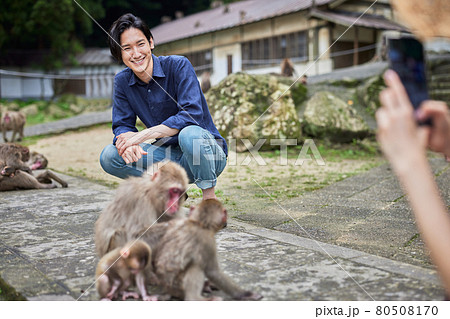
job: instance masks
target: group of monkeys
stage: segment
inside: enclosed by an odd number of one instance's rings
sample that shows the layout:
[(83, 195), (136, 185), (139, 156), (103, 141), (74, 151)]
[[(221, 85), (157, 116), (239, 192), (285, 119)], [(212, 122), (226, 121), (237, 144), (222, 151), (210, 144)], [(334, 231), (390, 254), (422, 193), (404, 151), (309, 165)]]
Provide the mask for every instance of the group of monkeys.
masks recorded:
[[(214, 199), (203, 200), (197, 207), (191, 207), (188, 218), (183, 211), (183, 204), (187, 197), (188, 176), (180, 165), (170, 161), (155, 163), (142, 177), (131, 177), (124, 181), (118, 189), (113, 201), (103, 210), (95, 225), (95, 244), (97, 253), (100, 258), (96, 271), (96, 288), (102, 300), (109, 300), (133, 298), (145, 300), (166, 300), (172, 297), (187, 300), (222, 300), (216, 296), (204, 297), (203, 292), (210, 292), (213, 287), (220, 289), (232, 298), (238, 300), (260, 300), (262, 295), (242, 289), (220, 270), (217, 257), (215, 234), (227, 224), (227, 211), (219, 201)], [(44, 189), (57, 187), (51, 180), (57, 181), (64, 187), (68, 186), (66, 182), (51, 171), (47, 170), (35, 177), (32, 170), (46, 168), (48, 161), (42, 154), (31, 152), (27, 147), (12, 143), (2, 143), (0, 147), (0, 191), (6, 191), (24, 189)], [(9, 111), (1, 115), (0, 125), (6, 142), (6, 130), (13, 130), (12, 142), (17, 132), (22, 139), (25, 119), (22, 113)], [(164, 290), (165, 295), (147, 295), (147, 284), (156, 285)], [(138, 288), (139, 294), (127, 289), (134, 285)]]
[(36, 176), (33, 175), (33, 170), (44, 169), (48, 166), (48, 161), (43, 154), (35, 152), (30, 152), (28, 147), (12, 143), (4, 143), (0, 145), (0, 191), (7, 191), (25, 189), (45, 189), (58, 187), (51, 181), (54, 180), (61, 184), (64, 187), (68, 187), (67, 183), (51, 171), (47, 170)]
[[(47, 170), (35, 177), (32, 170), (44, 169), (47, 167), (48, 161), (43, 154), (32, 152), (26, 147), (18, 144), (14, 144), (16, 133), (20, 134), (18, 140), (21, 140), (24, 136), (23, 131), (26, 120), (25, 115), (21, 112), (9, 111), (1, 112), (0, 121), (0, 125), (5, 143), (0, 144), (0, 191), (7, 191), (25, 189), (38, 189), (53, 188), (57, 186), (52, 181), (53, 179), (66, 188), (68, 184), (52, 172)], [(13, 131), (11, 143), (7, 143), (6, 131)]]
[[(191, 207), (188, 218), (183, 212), (182, 206), (186, 198), (188, 179), (185, 170), (175, 162), (165, 161), (155, 164), (141, 177), (131, 177), (125, 180), (117, 190), (114, 200), (104, 209), (95, 224), (95, 241), (96, 251), (100, 259), (96, 271), (96, 288), (102, 300), (126, 299), (130, 297), (146, 300), (166, 300), (171, 297), (187, 300), (222, 300), (216, 296), (205, 297), (202, 292), (211, 292), (212, 286), (220, 289), (232, 298), (238, 300), (258, 300), (263, 297), (256, 293), (242, 289), (220, 270), (217, 257), (215, 234), (227, 224), (227, 211), (217, 199), (205, 199), (196, 207)], [(149, 295), (146, 288), (147, 284), (156, 285), (164, 290), (165, 295)], [(137, 287), (139, 294), (128, 290), (133, 284)]]

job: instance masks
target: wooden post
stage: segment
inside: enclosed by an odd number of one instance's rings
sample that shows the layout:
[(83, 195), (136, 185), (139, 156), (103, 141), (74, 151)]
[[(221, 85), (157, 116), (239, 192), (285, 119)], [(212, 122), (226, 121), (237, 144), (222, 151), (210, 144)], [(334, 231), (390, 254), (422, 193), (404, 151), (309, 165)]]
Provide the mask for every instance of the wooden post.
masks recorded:
[(232, 68), (233, 70), (232, 63), (232, 55), (227, 55), (227, 66), (228, 68), (227, 73), (228, 75), (232, 73)]
[(353, 60), (353, 64), (354, 66), (358, 65), (359, 61), (359, 51), (358, 53), (359, 45), (359, 38), (358, 40), (359, 34), (358, 29), (355, 25), (354, 28), (354, 49)]

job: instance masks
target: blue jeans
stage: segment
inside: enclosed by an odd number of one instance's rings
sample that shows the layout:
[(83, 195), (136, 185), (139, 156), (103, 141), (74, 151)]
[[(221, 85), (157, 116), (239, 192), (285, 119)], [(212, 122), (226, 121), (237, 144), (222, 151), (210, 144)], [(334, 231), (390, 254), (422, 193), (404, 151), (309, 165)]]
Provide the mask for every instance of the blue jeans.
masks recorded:
[(217, 143), (211, 133), (201, 127), (192, 125), (184, 128), (179, 132), (178, 139), (179, 145), (161, 146), (143, 143), (139, 145), (149, 154), (143, 156), (140, 160), (134, 163), (126, 164), (113, 144), (107, 145), (103, 150), (100, 156), (100, 163), (105, 172), (123, 179), (132, 176), (140, 176), (154, 163), (167, 159), (180, 164), (186, 171), (191, 183), (195, 183), (200, 189), (207, 189), (215, 186), (218, 177), (224, 169), (226, 165), (226, 156), (223, 150)]

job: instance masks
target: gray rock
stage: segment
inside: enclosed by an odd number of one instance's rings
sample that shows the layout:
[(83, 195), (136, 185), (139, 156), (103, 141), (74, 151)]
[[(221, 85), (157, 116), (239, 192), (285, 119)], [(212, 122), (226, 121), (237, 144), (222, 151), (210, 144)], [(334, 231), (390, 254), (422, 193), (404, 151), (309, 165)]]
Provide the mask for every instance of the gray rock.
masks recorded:
[(304, 132), (312, 136), (323, 138), (328, 138), (331, 140), (342, 142), (349, 142), (356, 138), (363, 138), (370, 134), (368, 126), (352, 107), (332, 93), (325, 91), (318, 92), (307, 102), (304, 114)]
[(383, 79), (381, 75), (377, 75), (365, 80), (363, 85), (362, 85), (357, 88), (357, 97), (360, 103), (365, 107), (367, 112), (373, 116), (378, 108), (381, 106), (379, 98), (380, 93), (386, 86)]
[(27, 116), (34, 116), (38, 114), (39, 113), (39, 109), (38, 105), (33, 103), (34, 104), (27, 105), (27, 106), (22, 108), (21, 111)]
[(248, 139), (254, 145), (261, 139), (266, 139), (263, 149), (271, 148), (270, 139), (282, 139), (286, 138), (301, 139), (301, 125), (297, 113), (297, 107), (306, 98), (306, 89), (303, 85), (295, 83), (291, 88), (293, 81), (287, 78), (273, 75), (251, 75), (243, 73), (236, 73), (229, 76), (216, 86), (210, 89), (205, 95), (214, 121), (220, 133), (228, 140), (237, 139), (237, 151), (245, 151), (246, 147), (241, 143), (241, 139)]

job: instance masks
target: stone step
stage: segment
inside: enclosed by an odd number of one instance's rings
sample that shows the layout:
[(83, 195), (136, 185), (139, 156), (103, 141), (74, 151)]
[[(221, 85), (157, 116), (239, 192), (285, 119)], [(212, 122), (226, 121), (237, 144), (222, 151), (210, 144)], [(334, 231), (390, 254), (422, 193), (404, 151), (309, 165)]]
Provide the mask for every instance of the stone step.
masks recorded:
[(450, 72), (450, 61), (448, 64), (442, 65), (428, 67), (429, 72), (433, 75), (448, 75)]
[(450, 105), (450, 90), (446, 90), (448, 91), (440, 91), (436, 92), (434, 91), (430, 91), (430, 98), (434, 100), (444, 101), (445, 102), (449, 105)]
[(428, 84), (428, 88), (429, 86), (430, 90), (443, 90), (450, 89), (450, 81), (441, 81), (433, 80), (429, 83)]
[(431, 81), (439, 81), (450, 82), (450, 73), (442, 74), (431, 73), (431, 76), (429, 77)]

